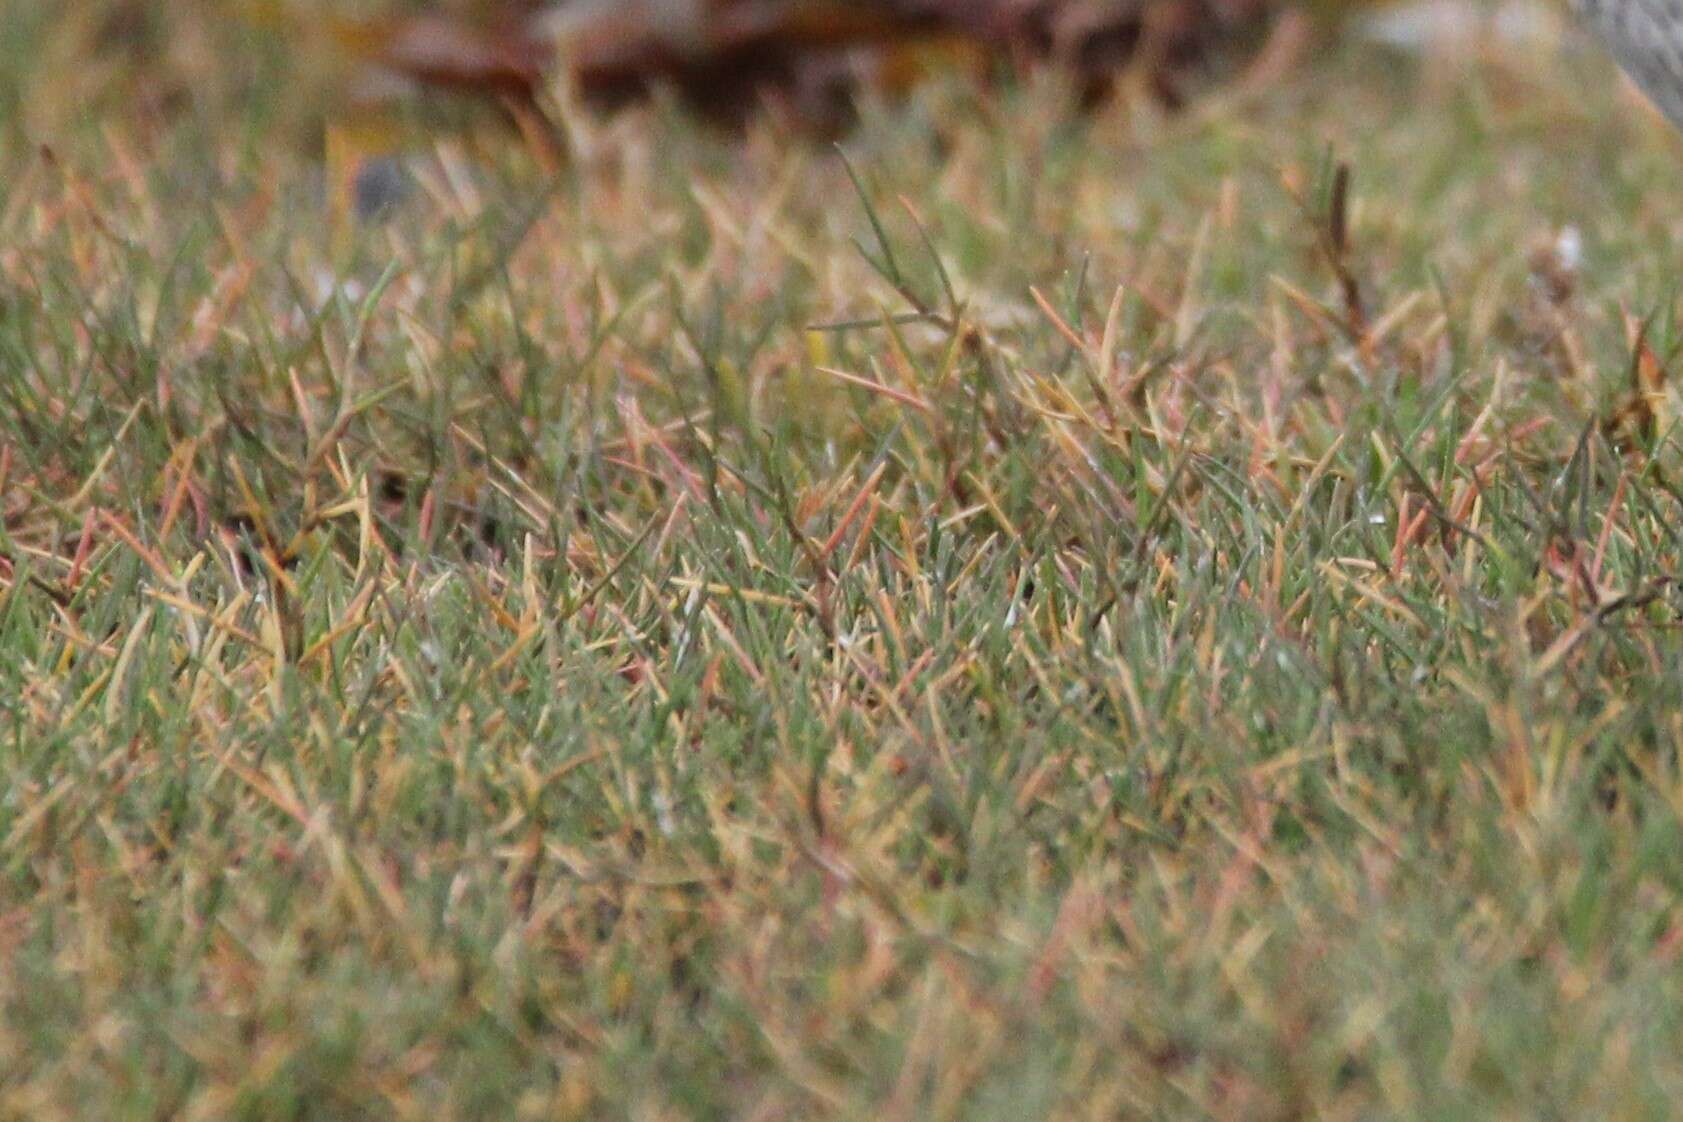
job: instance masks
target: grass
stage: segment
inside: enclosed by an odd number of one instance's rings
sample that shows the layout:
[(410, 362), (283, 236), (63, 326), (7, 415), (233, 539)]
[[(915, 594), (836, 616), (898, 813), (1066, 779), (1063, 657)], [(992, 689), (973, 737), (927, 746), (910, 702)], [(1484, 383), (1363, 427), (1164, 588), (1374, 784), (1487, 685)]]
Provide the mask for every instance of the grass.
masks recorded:
[(1683, 1093), (1683, 724), (1677, 408), (1660, 378), (1676, 364), (1683, 202), (1678, 143), (1625, 99), (1593, 52), (1416, 64), (1350, 46), (1256, 95), (1076, 120), (1040, 85), (987, 103), (951, 86), (867, 114), (840, 156), (762, 122), (732, 141), (663, 106), (581, 126), (588, 156), (547, 185), (512, 151), (476, 161), (448, 137), (414, 156), (412, 189), (384, 222), (332, 233), (316, 169), (274, 101), (194, 99), (170, 115), (106, 104), (44, 137), (14, 116), (0, 194), (0, 1117), (47, 1119), (1671, 1118)]

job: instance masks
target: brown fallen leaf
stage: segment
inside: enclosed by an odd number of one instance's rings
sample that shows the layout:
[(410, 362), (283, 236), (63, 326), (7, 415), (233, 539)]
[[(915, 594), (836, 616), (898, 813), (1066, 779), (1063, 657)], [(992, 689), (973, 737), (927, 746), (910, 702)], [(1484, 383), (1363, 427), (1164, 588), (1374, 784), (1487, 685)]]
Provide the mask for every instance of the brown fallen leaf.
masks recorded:
[(1638, 439), (1645, 443), (1652, 441), (1659, 428), (1659, 415), (1664, 407), (1668, 377), (1666, 366), (1647, 340), (1647, 323), (1627, 312), (1624, 317), (1628, 345), (1631, 349), (1631, 389), (1625, 400), (1604, 422), (1603, 430), (1617, 445), (1629, 447)]
[(1215, 49), (1241, 40), (1252, 47), (1286, 0), (611, 0), (574, 0), (535, 9), (522, 3), (502, 6), (474, 21), (433, 11), (359, 24), (341, 22), (336, 36), (374, 72), (403, 77), (423, 85), (487, 94), (519, 104), (534, 104), (547, 74), (564, 70), (586, 101), (612, 106), (669, 86), (703, 113), (738, 120), (769, 96), (791, 96), (809, 87), (874, 81), (893, 91), (944, 65), (972, 69), (1050, 65), (1068, 71), (1084, 105), (1108, 97), (1119, 74), (1136, 65), (1149, 72), (1149, 86), (1171, 103), (1179, 101), (1179, 77)]

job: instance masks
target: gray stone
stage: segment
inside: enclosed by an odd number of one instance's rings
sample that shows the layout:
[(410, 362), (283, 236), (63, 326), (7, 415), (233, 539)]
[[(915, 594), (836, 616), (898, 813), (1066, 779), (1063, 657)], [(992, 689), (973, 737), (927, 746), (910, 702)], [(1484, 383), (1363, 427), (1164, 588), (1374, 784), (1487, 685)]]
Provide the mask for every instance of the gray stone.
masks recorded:
[(1576, 11), (1604, 40), (1631, 78), (1672, 122), (1683, 130), (1683, 0), (1572, 0)]

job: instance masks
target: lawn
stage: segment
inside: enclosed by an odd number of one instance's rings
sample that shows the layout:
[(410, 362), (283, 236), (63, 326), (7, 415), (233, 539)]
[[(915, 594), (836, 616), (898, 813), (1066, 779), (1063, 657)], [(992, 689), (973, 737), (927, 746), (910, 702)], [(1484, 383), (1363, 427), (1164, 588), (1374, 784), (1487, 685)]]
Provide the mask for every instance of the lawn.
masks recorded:
[(0, 1113), (3, 1119), (1672, 1119), (1683, 1099), (1683, 451), (1675, 392), (1683, 279), (1683, 144), (1627, 95), (1593, 46), (1544, 43), (1420, 59), (1346, 41), (1261, 87), (1220, 86), (1174, 115), (1135, 101), (1077, 117), (1054, 79), (987, 96), (958, 80), (865, 108), (837, 150), (766, 117), (729, 136), (664, 103), (574, 123), (575, 161), (545, 176), (514, 137), (440, 130), (408, 149), (408, 187), (379, 219), (354, 223), (328, 200), (303, 93), (260, 51), (236, 82), (58, 103), (94, 79), (52, 53), (26, 2), (8, 13), (0, 124)]

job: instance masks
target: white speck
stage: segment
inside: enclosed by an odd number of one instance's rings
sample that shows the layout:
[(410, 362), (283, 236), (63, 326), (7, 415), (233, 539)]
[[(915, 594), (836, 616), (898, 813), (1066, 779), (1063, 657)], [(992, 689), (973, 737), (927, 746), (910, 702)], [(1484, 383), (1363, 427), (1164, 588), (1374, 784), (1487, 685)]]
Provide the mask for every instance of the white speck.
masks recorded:
[(354, 279), (339, 280), (329, 269), (316, 269), (312, 280), (317, 311), (327, 305), (337, 293), (342, 294), (346, 301), (352, 305), (358, 305), (367, 294), (366, 286)]
[(1561, 229), (1556, 239), (1554, 249), (1555, 257), (1561, 269), (1568, 271), (1576, 271), (1581, 267), (1583, 252), (1582, 234), (1575, 225), (1567, 225)]

